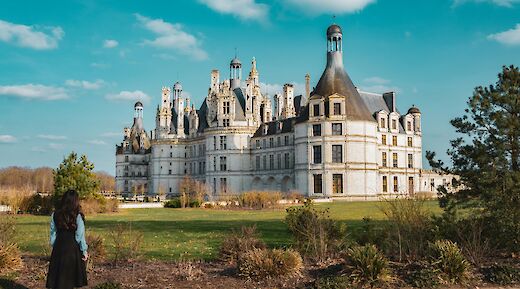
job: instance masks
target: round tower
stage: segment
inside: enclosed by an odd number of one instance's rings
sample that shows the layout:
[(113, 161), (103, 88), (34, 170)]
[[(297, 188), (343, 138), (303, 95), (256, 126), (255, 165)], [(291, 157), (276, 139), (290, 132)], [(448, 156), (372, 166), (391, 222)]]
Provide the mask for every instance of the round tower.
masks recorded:
[(134, 108), (134, 118), (137, 118), (142, 119), (143, 117), (143, 104), (139, 101), (135, 103)]
[(241, 73), (242, 65), (240, 61), (236, 56), (235, 58), (231, 60), (230, 65), (230, 87), (232, 90), (240, 87)]
[(180, 98), (182, 93), (182, 86), (180, 82), (176, 82), (173, 87), (173, 98), (176, 99)]

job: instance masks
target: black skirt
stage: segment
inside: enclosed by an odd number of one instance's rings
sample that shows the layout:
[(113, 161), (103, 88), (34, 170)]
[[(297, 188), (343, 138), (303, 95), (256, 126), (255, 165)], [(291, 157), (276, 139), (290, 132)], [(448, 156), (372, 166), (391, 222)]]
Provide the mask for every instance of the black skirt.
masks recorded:
[(75, 238), (75, 231), (62, 230), (58, 229), (56, 239), (52, 251), (47, 278), (46, 287), (54, 289), (70, 289), (85, 286), (87, 285), (86, 263), (82, 259), (83, 255)]

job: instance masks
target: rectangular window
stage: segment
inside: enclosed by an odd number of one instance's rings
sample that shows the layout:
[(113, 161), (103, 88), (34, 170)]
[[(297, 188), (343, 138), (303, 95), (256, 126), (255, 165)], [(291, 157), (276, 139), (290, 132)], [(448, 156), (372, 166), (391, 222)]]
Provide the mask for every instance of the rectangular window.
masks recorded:
[(225, 156), (221, 156), (220, 159), (220, 171), (227, 171), (227, 157)]
[(224, 103), (223, 101), (223, 113), (225, 114), (229, 114), (230, 112), (230, 103), (229, 101), (225, 101)]
[(387, 143), (387, 136), (386, 135), (382, 135), (382, 141), (381, 141), (383, 145), (386, 145)]
[(281, 165), (281, 154), (278, 154), (277, 157), (277, 169), (281, 169), (282, 168)]
[(213, 157), (213, 170), (216, 171), (217, 169), (217, 162), (216, 157)]
[(284, 136), (284, 144), (285, 146), (289, 145), (289, 136), (285, 135), (287, 136)]
[(382, 128), (386, 128), (386, 120), (385, 118), (381, 118), (380, 121), (380, 127)]
[(263, 157), (263, 169), (266, 170), (267, 170), (267, 157), (265, 154)]
[(341, 103), (334, 103), (333, 105), (334, 115), (341, 115)]
[(343, 162), (342, 157), (342, 145), (332, 145), (332, 162), (335, 163), (341, 163)]
[(413, 146), (413, 141), (412, 137), (408, 137), (407, 142), (408, 146), (411, 147)]
[(414, 193), (414, 179), (413, 177), (409, 177), (408, 180), (408, 190), (410, 195), (413, 195)]
[(286, 169), (290, 168), (290, 166), (289, 153), (284, 153), (284, 164)]
[(262, 142), (262, 148), (265, 148), (263, 149), (267, 148), (266, 145), (266, 139), (263, 139)]
[(272, 148), (274, 147), (274, 139), (271, 137), (269, 140), (269, 147)]
[(382, 165), (383, 167), (387, 167), (387, 154), (386, 152), (382, 152)]
[(227, 136), (220, 136), (220, 149), (223, 150), (227, 149)]
[(393, 167), (396, 168), (398, 167), (398, 155), (397, 153), (393, 153)]
[(317, 146), (313, 146), (313, 156), (314, 164), (320, 164), (322, 161), (321, 146), (319, 145)]
[(335, 135), (342, 135), (342, 123), (333, 123), (332, 126), (332, 134)]
[(320, 174), (315, 174), (313, 175), (314, 179), (314, 194), (322, 194), (322, 175)]
[(412, 125), (411, 121), (407, 121), (407, 130), (410, 131), (412, 130), (412, 126), (411, 123)]
[(170, 169), (169, 168), (168, 174), (171, 175), (172, 174), (172, 170)]
[(269, 166), (270, 170), (273, 170), (274, 168), (274, 155), (269, 155)]
[(333, 174), (333, 194), (342, 194), (343, 192), (343, 175), (341, 174)]
[(225, 178), (220, 178), (220, 190), (222, 193), (226, 193), (227, 191), (227, 179)]
[(214, 136), (213, 139), (213, 149), (216, 150), (217, 150), (217, 143), (216, 136)]
[(260, 156), (256, 156), (256, 170), (260, 170)]
[(399, 177), (395, 176), (393, 178), (393, 190), (394, 192), (398, 192), (398, 178)]
[(382, 179), (382, 191), (384, 192), (388, 192), (388, 183), (387, 176), (383, 176)]
[(127, 156), (125, 156), (125, 162), (128, 162), (129, 161), (129, 157)]
[(313, 127), (313, 136), (321, 136), (321, 124), (314, 124)]
[(413, 154), (408, 154), (408, 168), (413, 168)]
[(256, 148), (259, 149), (260, 149), (260, 140), (256, 140), (255, 144), (256, 142)]
[(320, 114), (320, 106), (319, 104), (315, 104), (314, 106), (313, 104), (313, 116), (319, 116)]
[(278, 147), (281, 146), (281, 139), (278, 135), (277, 140), (277, 145)]
[(435, 180), (432, 178), (430, 181), (430, 191), (434, 191), (435, 187)]
[(397, 129), (397, 120), (393, 119), (395, 120), (392, 120), (392, 129), (395, 129), (393, 130)]
[(230, 125), (230, 120), (228, 119), (223, 119), (223, 127), (229, 127)]
[(397, 146), (398, 145), (397, 140), (397, 136), (393, 136), (392, 139), (392, 144), (393, 146)]

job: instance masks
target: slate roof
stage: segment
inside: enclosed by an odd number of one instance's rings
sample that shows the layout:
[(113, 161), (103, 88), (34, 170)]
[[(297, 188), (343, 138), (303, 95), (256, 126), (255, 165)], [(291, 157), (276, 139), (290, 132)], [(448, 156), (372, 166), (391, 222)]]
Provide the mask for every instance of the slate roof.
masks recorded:
[[(259, 137), (279, 134), (291, 132), (294, 130), (294, 123), (296, 122), (296, 118), (294, 117), (292, 118), (277, 120), (273, 121), (262, 124), (259, 127), (255, 132), (253, 136), (253, 138), (255, 137)], [(267, 125), (268, 127), (267, 132), (268, 133), (264, 134), (264, 126)], [(278, 127), (280, 122), (281, 124), (282, 122), (282, 126), (281, 131)]]

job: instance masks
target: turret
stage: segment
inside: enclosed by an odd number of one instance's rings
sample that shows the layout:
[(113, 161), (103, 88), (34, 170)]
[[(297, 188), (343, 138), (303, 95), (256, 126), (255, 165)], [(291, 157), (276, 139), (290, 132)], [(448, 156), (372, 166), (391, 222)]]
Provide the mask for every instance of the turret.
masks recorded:
[(236, 57), (230, 61), (230, 86), (231, 90), (233, 90), (240, 87), (241, 76), (241, 72), (242, 66), (240, 60)]
[(285, 84), (283, 88), (283, 96), (284, 100), (282, 112), (282, 118), (286, 119), (287, 118), (293, 117), (295, 116), (294, 97), (294, 86), (291, 84)]

